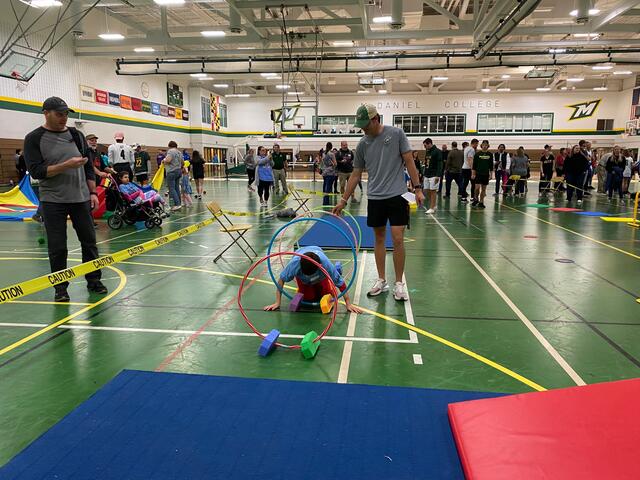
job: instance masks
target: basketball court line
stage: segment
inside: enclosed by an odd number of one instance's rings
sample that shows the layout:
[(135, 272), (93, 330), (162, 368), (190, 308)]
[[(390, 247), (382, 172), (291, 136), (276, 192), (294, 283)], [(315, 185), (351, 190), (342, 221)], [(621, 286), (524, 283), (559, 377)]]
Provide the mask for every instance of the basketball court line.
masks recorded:
[(533, 324), (488, 274), (462, 246), (440, 222), (432, 216), (445, 234), (463, 254), (502, 299), (522, 322), (552, 357), (577, 385), (587, 385), (584, 381)]

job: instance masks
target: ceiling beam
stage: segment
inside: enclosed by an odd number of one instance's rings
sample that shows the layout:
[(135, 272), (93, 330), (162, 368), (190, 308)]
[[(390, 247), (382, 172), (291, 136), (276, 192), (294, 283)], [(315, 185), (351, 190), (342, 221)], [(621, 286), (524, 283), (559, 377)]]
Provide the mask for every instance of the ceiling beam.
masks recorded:
[(432, 0), (422, 0), (424, 4), (428, 5), (431, 8), (441, 15), (446, 17), (452, 22), (458, 26), (463, 21), (459, 17), (453, 14), (453, 13), (439, 5), (439, 4)]
[(240, 0), (236, 2), (236, 7), (240, 9), (264, 9), (265, 7), (280, 8), (281, 6), (288, 7), (297, 7), (305, 5), (311, 8), (317, 8), (331, 6), (358, 5), (360, 0)]
[(369, 25), (368, 13), (367, 6), (363, 0), (358, 0), (359, 9), (360, 11), (362, 30), (362, 34), (366, 40), (370, 38), (371, 32)]
[(591, 28), (595, 31), (608, 24), (616, 18), (621, 15), (625, 13), (638, 5), (640, 5), (640, 1), (636, 0), (623, 0), (617, 4), (607, 13), (596, 18), (591, 21)]
[[(286, 20), (286, 24), (287, 28), (312, 28), (316, 26), (322, 27), (323, 26), (358, 26), (362, 23), (360, 18), (340, 18), (338, 19), (313, 19), (291, 20)], [(281, 28), (283, 25), (282, 19), (279, 18), (274, 20), (254, 21), (255, 28)]]
[(263, 40), (265, 39), (264, 35), (256, 28), (254, 24), (255, 20), (253, 12), (244, 12), (241, 7), (238, 6), (238, 2), (235, 0), (225, 0), (229, 6), (229, 8), (237, 12), (245, 21), (247, 26), (259, 37)]

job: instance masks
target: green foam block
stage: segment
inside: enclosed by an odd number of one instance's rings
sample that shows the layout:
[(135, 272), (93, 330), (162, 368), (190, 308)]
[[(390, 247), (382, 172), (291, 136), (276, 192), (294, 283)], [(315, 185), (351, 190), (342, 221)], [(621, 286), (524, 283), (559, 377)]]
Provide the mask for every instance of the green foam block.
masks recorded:
[(309, 331), (303, 338), (301, 342), (301, 351), (305, 359), (309, 359), (314, 358), (320, 345), (320, 341), (314, 342), (318, 335), (315, 331)]

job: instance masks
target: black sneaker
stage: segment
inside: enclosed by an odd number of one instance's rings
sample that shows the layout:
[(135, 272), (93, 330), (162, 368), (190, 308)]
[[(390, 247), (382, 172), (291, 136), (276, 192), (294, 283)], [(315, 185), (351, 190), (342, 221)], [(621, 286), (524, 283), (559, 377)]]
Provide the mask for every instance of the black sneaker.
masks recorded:
[(54, 302), (62, 303), (71, 301), (69, 296), (66, 288), (57, 288), (55, 289)]
[(479, 202), (478, 205), (478, 207), (483, 209), (487, 207), (483, 204), (485, 203)]
[(92, 281), (87, 283), (87, 289), (92, 292), (100, 294), (104, 294), (108, 293), (108, 290), (101, 281)]
[(476, 206), (477, 206), (479, 202), (477, 201), (479, 200), (473, 199), (473, 200), (471, 205), (475, 207)]

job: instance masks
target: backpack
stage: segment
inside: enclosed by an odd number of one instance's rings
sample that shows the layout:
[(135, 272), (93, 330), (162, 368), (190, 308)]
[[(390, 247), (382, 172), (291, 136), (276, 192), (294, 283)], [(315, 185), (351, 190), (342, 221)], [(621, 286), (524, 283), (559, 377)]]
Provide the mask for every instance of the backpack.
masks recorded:
[(87, 157), (88, 146), (82, 135), (76, 128), (72, 127), (67, 127), (82, 157)]

